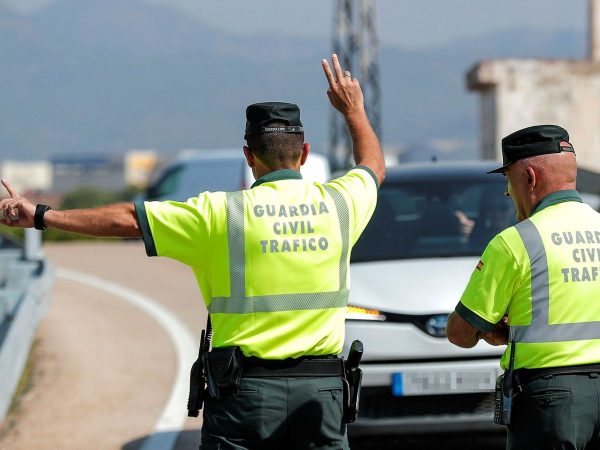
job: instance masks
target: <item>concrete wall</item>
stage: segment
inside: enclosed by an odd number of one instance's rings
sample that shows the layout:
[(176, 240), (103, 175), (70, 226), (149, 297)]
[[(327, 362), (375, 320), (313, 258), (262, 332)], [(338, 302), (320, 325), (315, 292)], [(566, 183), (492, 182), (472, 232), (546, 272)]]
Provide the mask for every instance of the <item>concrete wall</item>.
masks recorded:
[(480, 154), (483, 159), (502, 159), (500, 143), (501, 138), (517, 130), (531, 125), (544, 124), (557, 124), (568, 130), (577, 154), (579, 166), (600, 172), (600, 63), (584, 60), (532, 60), (506, 59), (479, 62), (467, 75), (468, 89), (480, 92)]

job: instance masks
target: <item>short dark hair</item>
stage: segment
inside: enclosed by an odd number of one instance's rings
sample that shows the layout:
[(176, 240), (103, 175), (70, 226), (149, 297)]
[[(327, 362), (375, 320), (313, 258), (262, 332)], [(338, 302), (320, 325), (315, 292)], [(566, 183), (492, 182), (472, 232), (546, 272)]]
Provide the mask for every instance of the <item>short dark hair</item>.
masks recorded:
[[(247, 136), (247, 145), (251, 152), (257, 156), (268, 168), (273, 170), (294, 163), (301, 157), (304, 143), (304, 133), (299, 133), (271, 132), (258, 135)], [(287, 126), (284, 122), (270, 122), (268, 127)]]

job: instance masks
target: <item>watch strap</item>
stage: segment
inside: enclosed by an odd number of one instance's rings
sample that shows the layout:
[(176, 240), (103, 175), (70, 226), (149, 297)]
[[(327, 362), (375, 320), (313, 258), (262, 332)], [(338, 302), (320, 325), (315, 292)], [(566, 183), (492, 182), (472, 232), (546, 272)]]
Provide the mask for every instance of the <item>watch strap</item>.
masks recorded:
[(47, 211), (52, 209), (50, 206), (42, 204), (37, 204), (34, 216), (34, 228), (41, 231), (45, 231), (47, 228), (44, 219), (44, 215)]

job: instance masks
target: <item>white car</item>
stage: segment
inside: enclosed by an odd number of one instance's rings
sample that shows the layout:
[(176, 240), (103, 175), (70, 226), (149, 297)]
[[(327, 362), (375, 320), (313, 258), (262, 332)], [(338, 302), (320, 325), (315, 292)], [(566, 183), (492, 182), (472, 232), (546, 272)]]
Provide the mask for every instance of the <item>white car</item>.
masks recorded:
[(379, 191), (378, 205), (372, 219), (352, 252), (350, 297), (346, 325), (346, 355), (353, 340), (358, 339), (364, 343), (364, 354), (361, 364), (363, 380), (358, 420), (349, 428), (351, 435), (419, 433), (493, 429), (501, 430), (492, 420), (496, 377), (500, 374), (499, 359), (504, 347), (492, 347), (482, 341), (472, 349), (458, 348), (447, 341), (445, 330), (448, 314), (453, 311), (487, 243), (496, 233), (516, 222), (512, 200), (503, 195), (506, 184), (502, 175), (485, 173), (498, 165), (490, 162), (434, 163), (408, 164), (388, 169), (385, 181)]
[[(241, 148), (237, 149), (223, 149), (189, 150), (183, 151), (177, 158), (161, 171), (142, 197), (143, 200), (167, 200), (184, 201), (205, 191), (235, 191), (250, 188), (255, 181), (252, 173), (246, 162)], [(331, 173), (328, 159), (323, 155), (316, 153), (310, 153), (306, 162), (301, 168), (303, 179), (310, 181), (325, 182), (329, 180)]]

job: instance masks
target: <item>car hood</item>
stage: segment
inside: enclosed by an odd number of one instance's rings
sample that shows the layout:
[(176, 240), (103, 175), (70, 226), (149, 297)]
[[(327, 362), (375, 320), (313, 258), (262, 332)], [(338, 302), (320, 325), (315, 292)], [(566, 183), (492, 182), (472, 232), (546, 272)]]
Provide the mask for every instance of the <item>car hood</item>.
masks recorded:
[(415, 315), (450, 312), (454, 310), (479, 259), (478, 257), (452, 257), (448, 258), (435, 258), (351, 263), (351, 283), (349, 304), (366, 307), (394, 313)]

